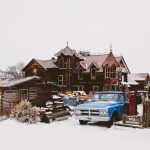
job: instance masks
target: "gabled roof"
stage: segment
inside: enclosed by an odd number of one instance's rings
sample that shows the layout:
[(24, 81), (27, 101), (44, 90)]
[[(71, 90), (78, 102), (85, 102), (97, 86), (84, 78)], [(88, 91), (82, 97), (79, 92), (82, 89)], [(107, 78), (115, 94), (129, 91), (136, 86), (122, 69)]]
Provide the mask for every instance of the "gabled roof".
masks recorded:
[(106, 58), (107, 58), (108, 54), (104, 54), (106, 55), (92, 55), (85, 57), (85, 60), (83, 61), (87, 66), (88, 69), (89, 67), (94, 61), (97, 65), (97, 66), (101, 67)]
[(115, 57), (119, 65), (121, 60), (122, 61), (125, 67), (122, 71), (123, 72), (130, 73), (130, 71), (125, 61), (123, 56), (115, 56)]
[(53, 60), (54, 59), (48, 60), (41, 60), (35, 59), (35, 61), (36, 61), (45, 69), (54, 68), (58, 68), (55, 64), (56, 60), (55, 59)]
[(42, 68), (46, 70), (52, 68), (58, 68), (55, 63), (57, 61), (55, 59), (47, 60), (46, 60), (32, 59), (23, 69), (23, 71), (34, 62), (37, 62)]
[(103, 66), (104, 68), (107, 64), (109, 66), (116, 65), (117, 67), (120, 66), (120, 63), (121, 59), (123, 63), (125, 67), (126, 68), (122, 68), (122, 71), (126, 73), (130, 73), (130, 72), (127, 66), (125, 61), (124, 60), (122, 56), (114, 56), (112, 52), (108, 53), (110, 54), (93, 55), (87, 56), (84, 58), (86, 59), (78, 63), (80, 64), (77, 65), (77, 69), (80, 65), (81, 66), (84, 68), (82, 69), (86, 69), (82, 72), (86, 73), (90, 72), (90, 68), (93, 64), (97, 69), (96, 73), (97, 72), (103, 72)]
[(119, 64), (118, 63), (112, 52), (110, 52), (107, 57), (105, 61), (104, 61), (102, 65), (104, 68), (107, 64), (110, 68), (112, 65), (119, 66)]
[(31, 76), (29, 77), (28, 77), (16, 80), (12, 81), (4, 80), (6, 81), (1, 81), (0, 83), (0, 87), (7, 88), (5, 87), (10, 87), (24, 83), (32, 80), (36, 80), (34, 79), (38, 80), (41, 78), (37, 76)]
[(64, 47), (66, 48), (60, 50), (59, 52), (55, 54), (56, 57), (60, 56), (62, 54), (65, 56), (71, 56), (75, 55), (77, 57), (82, 60), (84, 60), (84, 57), (80, 54), (76, 52), (77, 51), (72, 49), (68, 46)]
[(138, 73), (134, 74), (128, 74), (128, 81), (144, 81), (148, 78), (146, 77), (149, 77), (149, 73)]

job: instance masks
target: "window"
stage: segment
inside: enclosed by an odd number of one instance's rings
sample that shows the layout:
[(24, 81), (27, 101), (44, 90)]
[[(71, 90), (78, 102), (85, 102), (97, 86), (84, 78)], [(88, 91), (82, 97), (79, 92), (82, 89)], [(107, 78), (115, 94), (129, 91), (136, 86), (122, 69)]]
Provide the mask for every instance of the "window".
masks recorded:
[(104, 91), (116, 91), (117, 90), (117, 86), (113, 85), (105, 85), (103, 88)]
[(110, 76), (111, 78), (115, 78), (116, 71), (116, 67), (115, 66), (111, 66), (113, 67), (110, 67), (111, 73), (110, 71)]
[(93, 92), (98, 91), (99, 91), (99, 86), (93, 86)]
[(59, 75), (58, 78), (58, 85), (63, 85), (63, 75)]
[(126, 101), (125, 100), (124, 94), (120, 94), (120, 101), (122, 102)]
[(68, 66), (68, 62), (67, 58), (65, 58), (61, 57), (60, 59), (59, 57), (58, 64), (59, 68), (65, 68), (65, 70)]
[(83, 91), (84, 90), (84, 86), (83, 85), (79, 85), (78, 87), (78, 91)]
[(20, 89), (20, 93), (19, 91), (20, 95), (20, 99), (23, 100), (28, 100), (28, 90), (26, 89)]
[(83, 70), (84, 69), (80, 68), (78, 70), (78, 79), (81, 80), (83, 79)]
[(116, 67), (114, 66), (110, 67), (106, 66), (105, 69), (105, 78), (115, 78), (116, 76)]
[(105, 78), (109, 78), (110, 76), (109, 67), (105, 67)]
[(37, 69), (35, 67), (33, 70), (33, 75), (37, 75)]
[(125, 80), (125, 76), (123, 74), (122, 76), (122, 82), (126, 81)]
[(63, 68), (67, 68), (67, 59), (64, 59), (64, 61)]
[(58, 64), (59, 68), (63, 68), (64, 61), (63, 57), (61, 58), (59, 58)]
[(96, 68), (91, 68), (91, 78), (92, 80), (96, 79)]

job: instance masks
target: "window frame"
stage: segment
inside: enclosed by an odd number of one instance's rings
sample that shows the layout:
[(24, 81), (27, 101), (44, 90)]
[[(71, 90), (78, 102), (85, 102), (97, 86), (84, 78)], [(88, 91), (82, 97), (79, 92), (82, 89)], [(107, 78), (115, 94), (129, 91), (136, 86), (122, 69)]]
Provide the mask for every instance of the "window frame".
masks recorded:
[[(78, 80), (83, 80), (83, 68), (80, 68), (78, 69)], [(80, 70), (82, 71), (80, 72)], [(81, 74), (80, 74), (81, 73)]]
[(116, 65), (115, 67), (114, 65), (110, 67), (108, 66), (105, 67), (105, 78), (114, 78), (112, 79), (116, 78)]
[[(95, 92), (99, 91), (99, 86), (95, 86), (94, 84), (93, 88), (93, 92)], [(94, 88), (97, 88), (97, 90), (94, 90)]]
[[(21, 100), (28, 100), (29, 98), (29, 93), (28, 89), (19, 89), (19, 95)], [(26, 98), (24, 98), (25, 96), (24, 97), (25, 94), (20, 92), (25, 91), (26, 91)], [(23, 98), (22, 99), (22, 97), (23, 97)]]
[(36, 77), (37, 73), (37, 68), (34, 68), (33, 71), (33, 75), (35, 75)]
[[(58, 85), (64, 85), (63, 82), (64, 82), (64, 76), (62, 75), (58, 75), (58, 80)], [(61, 81), (62, 83), (62, 84), (59, 84)], [(59, 78), (62, 77), (62, 79)]]
[[(90, 73), (91, 71), (91, 80), (95, 80), (96, 78), (96, 68), (91, 68), (90, 71), (91, 69)], [(93, 76), (93, 71), (92, 73), (93, 69), (95, 72), (94, 71), (95, 76)]]

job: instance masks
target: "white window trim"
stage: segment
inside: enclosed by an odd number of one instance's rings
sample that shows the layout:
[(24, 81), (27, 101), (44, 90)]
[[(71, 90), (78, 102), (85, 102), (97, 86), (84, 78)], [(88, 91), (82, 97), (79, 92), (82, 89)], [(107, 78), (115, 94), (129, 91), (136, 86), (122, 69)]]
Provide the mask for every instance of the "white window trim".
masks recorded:
[(97, 91), (99, 91), (99, 86), (93, 86), (93, 93), (95, 91), (94, 88), (97, 88), (96, 92)]
[[(58, 85), (63, 85), (64, 78), (63, 75), (58, 75)], [(62, 80), (59, 80), (59, 77), (62, 77)], [(63, 84), (59, 84), (59, 81), (63, 82), (61, 83)]]
[[(84, 91), (84, 86), (83, 85), (80, 85), (78, 86), (78, 91)], [(80, 87), (83, 87), (80, 89)], [(82, 89), (82, 90), (81, 90)]]
[[(95, 80), (96, 78), (96, 68), (91, 68), (91, 80)], [(93, 78), (92, 71), (93, 70), (95, 70), (95, 78)]]
[[(105, 78), (114, 78), (112, 79), (116, 78), (116, 69), (114, 69), (116, 67), (114, 66), (111, 67), (107, 66), (105, 68)], [(113, 77), (110, 76), (113, 74), (115, 74), (115, 76)], [(113, 71), (112, 70), (113, 67)], [(115, 71), (114, 72), (114, 70), (115, 70)]]
[(37, 73), (37, 68), (34, 68), (33, 71), (33, 75), (35, 75), (36, 77)]

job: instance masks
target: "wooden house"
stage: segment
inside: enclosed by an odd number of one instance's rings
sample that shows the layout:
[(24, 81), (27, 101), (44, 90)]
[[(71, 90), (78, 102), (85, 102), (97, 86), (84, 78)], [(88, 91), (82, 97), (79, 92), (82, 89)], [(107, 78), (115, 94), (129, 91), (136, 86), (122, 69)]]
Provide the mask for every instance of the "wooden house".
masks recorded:
[(15, 106), (14, 105), (22, 100), (26, 100), (30, 101), (33, 105), (40, 106), (45, 106), (46, 101), (47, 101), (50, 96), (50, 92), (52, 89), (53, 85), (52, 83), (48, 83), (46, 84), (43, 82), (42, 82), (40, 77), (36, 76), (32, 76), (21, 79), (20, 79), (13, 81), (6, 81), (0, 82), (0, 111), (12, 110), (11, 109), (11, 107)]
[(42, 80), (46, 83), (51, 82), (53, 82), (55, 86), (58, 90), (62, 91), (71, 90), (77, 90), (79, 91), (84, 90), (87, 92), (91, 91), (112, 90), (121, 90), (122, 87), (121, 82), (123, 81), (127, 82), (127, 74), (130, 73), (130, 72), (126, 63), (123, 57), (124, 56), (114, 56), (112, 51), (111, 51), (107, 54), (97, 55), (93, 55), (89, 53), (83, 52), (77, 53), (77, 51), (72, 49), (67, 45), (65, 48), (60, 50), (55, 56), (57, 58), (53, 58), (50, 60), (41, 60), (33, 59), (27, 64), (23, 70), (25, 73), (26, 77), (35, 75), (40, 76)]
[(137, 73), (133, 74), (128, 74), (128, 84), (130, 85), (129, 89), (132, 90), (149, 90), (148, 81), (150, 80), (149, 73)]

